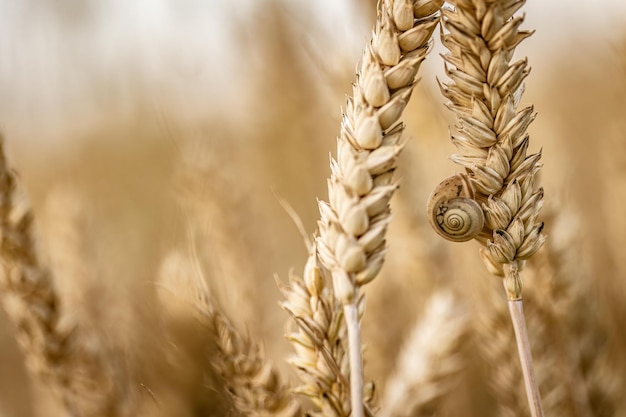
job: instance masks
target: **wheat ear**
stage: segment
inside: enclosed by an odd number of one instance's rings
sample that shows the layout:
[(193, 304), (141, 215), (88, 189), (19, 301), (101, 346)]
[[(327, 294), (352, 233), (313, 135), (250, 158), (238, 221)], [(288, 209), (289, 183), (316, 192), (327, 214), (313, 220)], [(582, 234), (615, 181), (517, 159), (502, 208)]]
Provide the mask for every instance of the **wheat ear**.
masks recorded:
[(352, 97), (348, 99), (337, 144), (337, 158), (331, 162), (332, 173), (328, 183), (329, 203), (320, 202), (319, 236), (317, 240), (318, 255), (325, 268), (331, 272), (335, 294), (342, 304), (348, 328), (352, 417), (362, 417), (364, 413), (363, 400), (363, 379), (358, 304), (360, 298), (359, 289), (377, 275), (382, 265), (386, 249), (385, 235), (390, 219), (389, 201), (397, 186), (393, 178), (395, 162), (403, 146), (401, 137), (404, 127), (399, 120), (414, 87), (419, 66), (429, 48), (431, 35), (438, 21), (438, 11), (443, 1), (381, 0), (378, 5), (377, 20), (370, 44), (365, 49), (360, 63)]
[(397, 360), (395, 372), (387, 384), (383, 401), (382, 416), (387, 417), (431, 416), (437, 408), (437, 401), (453, 387), (464, 364), (460, 351), (461, 345), (469, 334), (468, 315), (450, 290), (441, 290), (430, 296), (422, 317), (413, 328), (402, 349)]
[(489, 270), (496, 275), (503, 276), (509, 304), (509, 310), (514, 327), (532, 416), (543, 415), (531, 360), (528, 338), (523, 314), (520, 272), (525, 260), (532, 256), (544, 243), (543, 223), (537, 223), (538, 212), (542, 204), (543, 190), (534, 190), (535, 176), (540, 168), (539, 161), (541, 153), (527, 155), (529, 140), (525, 131), (534, 118), (533, 107), (517, 109), (523, 90), (523, 82), (529, 72), (525, 59), (510, 63), (516, 46), (533, 32), (518, 30), (524, 18), (512, 16), (524, 4), (524, 0), (458, 0), (451, 2), (455, 9), (444, 10), (442, 20), (447, 33), (442, 34), (443, 44), (450, 51), (443, 56), (447, 64), (446, 71), (451, 81), (441, 86), (442, 93), (450, 101), (449, 106), (457, 115), (456, 134), (452, 134), (452, 140), (460, 152), (451, 159), (466, 168), (474, 199), (481, 204), (485, 220), (484, 228), (478, 238), (485, 246), (480, 252)]
[(216, 353), (211, 359), (212, 365), (224, 384), (226, 392), (230, 395), (236, 411), (242, 415), (256, 417), (267, 417), (271, 416), (292, 417), (301, 415), (300, 406), (281, 379), (278, 373), (265, 357), (262, 347), (253, 342), (249, 336), (240, 333), (220, 310), (213, 299), (212, 295), (198, 262), (197, 257), (193, 252), (188, 257), (173, 251), (165, 265), (176, 265), (162, 270), (161, 281), (164, 287), (190, 304), (196, 312), (196, 316), (203, 327), (209, 331), (216, 342)]
[(28, 368), (32, 372), (55, 390), (70, 414), (84, 416), (119, 415), (118, 399), (114, 395), (113, 387), (114, 381), (108, 379), (105, 365), (107, 358), (80, 345), (76, 336), (80, 336), (75, 327), (63, 325), (59, 299), (53, 283), (52, 275), (40, 262), (33, 235), (33, 216), (23, 197), (19, 195), (17, 176), (8, 166), (4, 152), (4, 141), (0, 136), (0, 253), (3, 269), (0, 279), (0, 297), (7, 314), (17, 328), (17, 340), (23, 351)]

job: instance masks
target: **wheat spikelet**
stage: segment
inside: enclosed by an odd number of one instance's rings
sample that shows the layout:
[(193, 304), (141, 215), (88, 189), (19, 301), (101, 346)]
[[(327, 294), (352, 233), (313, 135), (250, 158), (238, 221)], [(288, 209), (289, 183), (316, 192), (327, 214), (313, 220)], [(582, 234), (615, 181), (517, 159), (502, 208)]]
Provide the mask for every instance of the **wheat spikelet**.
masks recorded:
[(0, 249), (4, 270), (0, 278), (2, 302), (9, 316), (17, 328), (17, 339), (25, 355), (29, 369), (57, 392), (70, 415), (91, 416), (116, 416), (131, 413), (132, 407), (122, 400), (114, 373), (107, 362), (112, 358), (97, 343), (93, 345), (79, 332), (77, 327), (63, 323), (59, 299), (50, 272), (42, 266), (38, 256), (33, 235), (33, 217), (23, 198), (19, 196), (16, 175), (8, 168), (3, 148), (3, 139), (0, 138), (0, 215), (2, 240)]
[(363, 378), (358, 307), (359, 288), (374, 279), (382, 266), (386, 249), (385, 235), (390, 219), (389, 201), (397, 186), (393, 176), (396, 160), (404, 144), (401, 137), (404, 127), (399, 120), (412, 92), (419, 67), (429, 48), (431, 34), (437, 24), (441, 1), (421, 2), (384, 0), (379, 2), (376, 25), (370, 43), (365, 49), (358, 68), (357, 80), (353, 88), (353, 96), (348, 100), (337, 143), (337, 156), (331, 163), (331, 176), (328, 182), (329, 203), (320, 202), (319, 234), (316, 246), (319, 258), (332, 277), (335, 294), (343, 306), (348, 329), (352, 414), (356, 417), (363, 416)]
[(318, 263), (315, 250), (311, 248), (311, 253), (306, 264), (303, 278), (291, 273), (289, 285), (278, 284), (285, 299), (280, 305), (291, 315), (296, 328), (289, 330), (286, 336), (294, 348), (295, 353), (288, 361), (298, 372), (303, 384), (296, 388), (296, 392), (310, 398), (319, 410), (313, 415), (345, 417), (350, 416), (350, 405), (349, 382), (345, 377), (349, 372), (347, 330), (340, 302), (336, 299), (323, 274), (323, 270)]
[(463, 366), (463, 360), (459, 351), (468, 334), (468, 316), (452, 292), (448, 290), (441, 290), (431, 295), (423, 315), (413, 328), (404, 345), (397, 360), (396, 369), (386, 387), (381, 416), (401, 417), (406, 416), (432, 416), (437, 409), (438, 400), (450, 390)]
[[(174, 258), (165, 263), (161, 275), (161, 281), (165, 287), (188, 302), (194, 309), (197, 317), (204, 328), (213, 335), (216, 345), (216, 351), (212, 358), (212, 366), (220, 376), (226, 392), (232, 399), (234, 408), (230, 414), (263, 417), (275, 416), (291, 417), (300, 415), (300, 407), (281, 380), (278, 373), (266, 359), (262, 348), (253, 342), (248, 335), (243, 335), (237, 331), (226, 316), (217, 308), (199, 267), (197, 261), (174, 252), (169, 256)], [(219, 391), (222, 387), (216, 387)]]

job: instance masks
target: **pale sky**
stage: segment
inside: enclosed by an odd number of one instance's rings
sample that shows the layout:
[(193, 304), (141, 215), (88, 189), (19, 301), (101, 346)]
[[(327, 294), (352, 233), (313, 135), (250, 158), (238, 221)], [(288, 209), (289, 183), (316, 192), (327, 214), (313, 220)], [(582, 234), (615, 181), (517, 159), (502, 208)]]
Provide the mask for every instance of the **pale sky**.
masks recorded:
[[(167, 99), (187, 106), (184, 112), (203, 111), (207, 108), (193, 105), (211, 96), (221, 96), (237, 82), (238, 68), (245, 64), (246, 50), (234, 42), (229, 27), (258, 12), (261, 0), (132, 0), (89, 1), (85, 0), (0, 0), (0, 130), (8, 130), (21, 137), (36, 129), (54, 130), (61, 126), (87, 127), (97, 115), (112, 111), (125, 112), (124, 105), (133, 106), (132, 95), (142, 90), (150, 95), (155, 85), (168, 93)], [(537, 34), (523, 44), (521, 53), (528, 55), (544, 52), (553, 55), (558, 48), (577, 48), (582, 41), (596, 37), (595, 45), (602, 47), (626, 35), (626, 0), (529, 0), (525, 6), (526, 21), (523, 27), (537, 29)], [(324, 48), (336, 48), (335, 55), (350, 50), (356, 58), (369, 36), (369, 23), (354, 14), (355, 1), (327, 0), (283, 0), (295, 10), (307, 8), (307, 12), (294, 13), (295, 19), (303, 19), (321, 29), (317, 34), (303, 33), (302, 40), (324, 43)], [(120, 103), (115, 109), (109, 109), (110, 99)], [(257, 23), (261, 29), (264, 22), (260, 19)], [(156, 103), (162, 98), (154, 96)]]

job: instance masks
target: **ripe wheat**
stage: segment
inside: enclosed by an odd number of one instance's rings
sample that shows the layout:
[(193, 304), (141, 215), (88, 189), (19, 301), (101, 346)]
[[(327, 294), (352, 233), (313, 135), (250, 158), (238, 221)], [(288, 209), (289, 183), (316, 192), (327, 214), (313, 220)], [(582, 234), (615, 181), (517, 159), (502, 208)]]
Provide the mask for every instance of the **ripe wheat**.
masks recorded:
[[(304, 232), (308, 256), (303, 270), (289, 275), (289, 283), (271, 284), (271, 273), (295, 257), (276, 222), (258, 207), (276, 209), (269, 190), (279, 177), (296, 190), (296, 201), (311, 189), (321, 165), (312, 154), (324, 147), (321, 110), (315, 111), (318, 85), (310, 81), (297, 35), (293, 17), (275, 3), (261, 5), (269, 35), (253, 31), (242, 37), (247, 43), (266, 36), (262, 71), (250, 60), (250, 76), (264, 79), (251, 101), (260, 111), (240, 126), (229, 126), (227, 120), (175, 130), (180, 171), (174, 172), (175, 202), (184, 212), (170, 224), (155, 222), (154, 228), (175, 242), (185, 234), (167, 235), (182, 222), (189, 227), (193, 242), (191, 254), (182, 254), (156, 238), (121, 265), (100, 249), (112, 235), (92, 236), (74, 194), (50, 192), (48, 179), (33, 188), (35, 212), (42, 188), (51, 203), (47, 207), (48, 260), (35, 244), (32, 209), (24, 203), (16, 174), (9, 169), (0, 149), (0, 257), (0, 297), (30, 370), (60, 397), (66, 416), (192, 415), (263, 416), (429, 416), (442, 414), (528, 416), (514, 334), (498, 281), (481, 280), (480, 260), (423, 236), (422, 186), (434, 176), (429, 133), (437, 122), (420, 114), (418, 124), (404, 113), (437, 24), (441, 22), (447, 74), (452, 81), (439, 85), (457, 119), (451, 140), (459, 151), (452, 158), (463, 170), (447, 187), (478, 202), (480, 255), (490, 272), (504, 279), (510, 300), (521, 303), (521, 273), (524, 269), (524, 298), (536, 376), (546, 415), (570, 417), (617, 417), (624, 408), (624, 362), (621, 348), (619, 285), (623, 220), (614, 220), (608, 233), (599, 226), (598, 213), (567, 216), (571, 198), (545, 219), (551, 238), (546, 244), (539, 216), (544, 191), (537, 188), (541, 151), (532, 155), (526, 130), (534, 118), (533, 107), (520, 108), (528, 67), (525, 60), (513, 61), (515, 47), (532, 33), (520, 29), (522, 0), (456, 0), (443, 7), (439, 0), (379, 0), (374, 31), (357, 67), (357, 79), (346, 107), (328, 182), (328, 202), (320, 202), (318, 229), (312, 239)], [(596, 148), (605, 159), (615, 153), (612, 170), (578, 176), (572, 181), (583, 198), (602, 173), (614, 181), (600, 187), (593, 200), (605, 214), (620, 203), (623, 191), (618, 137), (610, 146)], [(120, 203), (119, 194), (101, 195), (89, 174), (119, 190), (135, 170), (115, 174), (111, 161), (98, 153), (96, 165), (106, 166), (106, 175), (92, 167), (93, 158), (79, 164), (80, 180), (64, 181), (94, 190), (98, 199)], [(410, 143), (414, 164), (405, 164), (403, 178), (420, 176), (419, 185), (401, 189), (414, 196), (408, 204), (393, 207), (396, 222), (392, 230), (389, 203), (398, 186), (395, 175), (405, 143), (404, 122), (420, 131), (419, 143)], [(131, 278), (130, 263), (146, 270), (132, 291), (113, 294), (110, 276)], [(291, 386), (268, 359), (283, 356), (282, 348), (294, 351), (286, 359), (301, 381)], [(366, 299), (363, 289), (380, 273), (391, 238), (386, 277), (370, 285), (368, 321), (362, 325), (369, 342), (361, 343), (360, 334)], [(119, 226), (113, 216), (95, 220), (108, 226), (139, 230), (146, 212), (140, 203), (132, 221)], [(124, 311), (124, 296), (133, 303), (132, 320), (104, 320), (110, 311)], [(363, 374), (361, 355), (370, 344), (368, 377), (382, 383), (382, 394)], [(153, 194), (168, 196), (168, 185), (150, 176)], [(0, 415), (13, 415), (3, 400), (13, 394), (0, 385)], [(287, 343), (270, 332), (281, 332), (276, 323), (288, 315)], [(565, 160), (576, 153), (573, 139), (562, 147)], [(0, 383), (13, 371), (10, 361), (2, 361)], [(555, 189), (555, 176), (546, 169), (542, 182)], [(115, 142), (116, 155), (127, 154), (130, 146)], [(151, 160), (159, 169), (176, 158)], [(580, 146), (580, 161), (588, 161), (587, 147)], [(581, 233), (580, 223), (588, 223), (594, 233)], [(277, 291), (282, 292), (281, 310), (274, 305)], [(128, 243), (121, 239), (113, 244), (125, 251)], [(101, 277), (101, 265), (115, 272)], [(307, 181), (290, 174), (307, 172)], [(302, 224), (315, 221), (304, 212)], [(24, 173), (36, 177), (24, 163)], [(254, 339), (265, 335), (266, 345)]]

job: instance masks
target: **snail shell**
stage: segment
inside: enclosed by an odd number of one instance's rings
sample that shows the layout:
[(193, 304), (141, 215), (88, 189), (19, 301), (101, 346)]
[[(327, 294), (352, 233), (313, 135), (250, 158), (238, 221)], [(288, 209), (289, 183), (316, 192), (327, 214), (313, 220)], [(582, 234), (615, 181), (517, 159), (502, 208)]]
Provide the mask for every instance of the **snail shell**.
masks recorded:
[(469, 241), (477, 236), (482, 231), (485, 221), (483, 211), (478, 202), (474, 200), (474, 192), (469, 178), (464, 174), (458, 174), (445, 180), (438, 185), (429, 197), (427, 210), (430, 223), (438, 234), (448, 240), (459, 242)]

